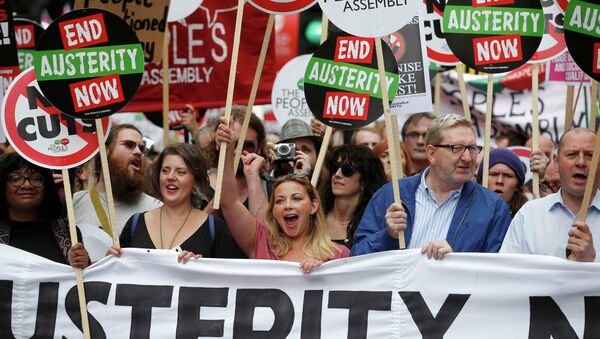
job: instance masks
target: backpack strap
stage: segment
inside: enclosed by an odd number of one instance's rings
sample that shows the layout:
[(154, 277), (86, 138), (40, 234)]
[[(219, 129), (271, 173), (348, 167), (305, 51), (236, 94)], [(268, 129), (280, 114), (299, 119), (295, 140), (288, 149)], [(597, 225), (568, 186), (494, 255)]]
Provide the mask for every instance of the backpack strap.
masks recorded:
[(131, 226), (131, 236), (133, 239), (133, 236), (137, 227), (138, 221), (141, 214), (142, 213), (135, 213), (133, 217), (132, 223)]
[(211, 240), (214, 242), (215, 238), (215, 228), (214, 217), (211, 213), (208, 217), (209, 219), (209, 228)]

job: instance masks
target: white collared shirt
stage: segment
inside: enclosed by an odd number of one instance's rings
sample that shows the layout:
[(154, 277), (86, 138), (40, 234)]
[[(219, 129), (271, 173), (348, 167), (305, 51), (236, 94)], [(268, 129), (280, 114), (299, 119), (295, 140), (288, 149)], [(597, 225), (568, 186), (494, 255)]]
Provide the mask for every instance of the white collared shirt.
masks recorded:
[[(560, 189), (557, 193), (551, 194), (543, 198), (529, 201), (517, 212), (510, 225), (499, 253), (514, 253), (548, 255), (562, 258), (566, 258), (566, 248), (568, 240), (568, 233), (572, 227), (572, 223), (577, 220), (578, 214), (573, 214), (564, 203)], [(588, 210), (586, 222), (590, 229), (596, 251), (600, 254), (600, 195), (598, 189)], [(600, 255), (596, 255), (595, 261), (600, 261)]]

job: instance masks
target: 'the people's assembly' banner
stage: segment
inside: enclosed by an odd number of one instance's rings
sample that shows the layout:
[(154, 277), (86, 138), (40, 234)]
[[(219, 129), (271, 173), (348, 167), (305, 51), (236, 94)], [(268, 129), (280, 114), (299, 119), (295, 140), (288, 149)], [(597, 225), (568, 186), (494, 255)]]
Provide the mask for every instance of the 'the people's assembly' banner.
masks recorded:
[[(186, 338), (209, 337), (240, 338), (443, 338), (447, 339), (492, 338), (597, 338), (600, 331), (600, 265), (575, 263), (554, 257), (487, 254), (452, 254), (442, 261), (428, 260), (417, 251), (394, 251), (328, 262), (309, 274), (302, 274), (297, 263), (260, 260), (232, 260), (200, 259), (183, 265), (176, 262), (177, 254), (171, 251), (157, 250), (127, 249), (121, 258), (105, 258), (84, 271), (85, 285), (92, 338)], [(0, 338), (81, 338), (79, 307), (73, 269), (5, 245), (0, 245), (1, 268), (0, 273)]]

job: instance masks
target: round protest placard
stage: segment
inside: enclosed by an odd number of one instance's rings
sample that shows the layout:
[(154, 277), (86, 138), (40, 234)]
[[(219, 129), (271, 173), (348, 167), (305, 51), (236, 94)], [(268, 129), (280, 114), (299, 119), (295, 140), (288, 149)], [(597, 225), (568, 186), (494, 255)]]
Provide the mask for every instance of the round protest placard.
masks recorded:
[(169, 5), (169, 9), (167, 19), (168, 22), (175, 22), (183, 19), (192, 14), (195, 10), (199, 8), (203, 1), (204, 0), (171, 0)]
[(70, 12), (55, 20), (47, 29), (38, 44), (34, 60), (36, 77), (43, 94), (58, 109), (77, 118), (91, 119), (107, 116), (118, 111), (133, 97), (141, 81), (144, 64), (144, 54), (140, 43), (135, 33), (125, 21), (110, 12), (97, 9), (83, 9)]
[(282, 125), (289, 119), (300, 119), (310, 125), (310, 121), (313, 115), (306, 101), (304, 90), (304, 75), (311, 56), (310, 53), (296, 57), (285, 64), (279, 72), (273, 84), (272, 95), (272, 108), (278, 122)]
[(17, 43), (19, 64), (21, 70), (23, 71), (33, 66), (33, 62), (35, 50), (37, 44), (45, 30), (40, 24), (32, 20), (21, 18), (16, 18), (13, 20), (15, 29), (15, 39)]
[(580, 68), (588, 75), (596, 81), (600, 81), (600, 21), (593, 19), (588, 19), (591, 17), (595, 18), (600, 16), (600, 7), (596, 1), (592, 2), (588, 2), (576, 0), (571, 0), (566, 11), (564, 22), (565, 36), (565, 40), (569, 51), (573, 59)]
[(262, 11), (272, 14), (288, 14), (297, 13), (309, 8), (315, 4), (318, 0), (248, 0), (252, 5)]
[(421, 4), (421, 8), (424, 13), (423, 18), (423, 23), (425, 34), (425, 40), (427, 48), (427, 55), (429, 59), (441, 65), (448, 66), (454, 66), (461, 63), (458, 59), (452, 52), (446, 41), (442, 28), (443, 20), (443, 12), (446, 2), (445, 0), (435, 1), (437, 0), (424, 0)]
[[(354, 129), (367, 125), (375, 120), (383, 114), (383, 104), (374, 42), (374, 38), (368, 38), (345, 35), (331, 37), (317, 50), (309, 61), (304, 77), (304, 89), (308, 105), (314, 116), (328, 126), (343, 129)], [(393, 101), (398, 89), (399, 81), (397, 62), (390, 48), (385, 44), (382, 48), (387, 81), (389, 102)]]
[(500, 73), (512, 70), (527, 62), (535, 53), (543, 37), (545, 19), (539, 0), (449, 0), (445, 8), (443, 24), (446, 40), (454, 54), (466, 65), (479, 71), (489, 73)]
[[(41, 93), (33, 68), (29, 68), (18, 76), (11, 84), (3, 99), (0, 119), (8, 140), (18, 153), (30, 162), (43, 167), (55, 169), (67, 169), (84, 163), (93, 157), (98, 151), (99, 147), (94, 120), (84, 119), (76, 119), (61, 112), (50, 104), (46, 97)], [(105, 129), (109, 128), (109, 118), (103, 118), (102, 123)]]
[(332, 0), (319, 0), (319, 4), (323, 12), (333, 24), (345, 32), (358, 36), (367, 37), (380, 37), (388, 35), (400, 29), (411, 20), (417, 14), (417, 10), (419, 6), (419, 0)]
[(564, 16), (564, 12), (562, 12), (551, 1), (542, 1), (541, 4), (544, 12), (545, 20), (545, 29), (543, 38), (537, 50), (528, 63), (541, 63), (549, 61), (561, 55), (567, 51), (567, 48), (564, 37), (564, 30), (563, 26)]

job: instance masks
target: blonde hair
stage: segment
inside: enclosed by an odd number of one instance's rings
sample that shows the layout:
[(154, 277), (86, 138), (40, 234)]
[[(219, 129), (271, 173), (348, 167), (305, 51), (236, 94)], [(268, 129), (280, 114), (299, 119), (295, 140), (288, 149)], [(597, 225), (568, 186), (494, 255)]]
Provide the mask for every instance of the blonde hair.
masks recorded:
[(472, 122), (467, 119), (463, 116), (455, 114), (447, 114), (433, 120), (432, 121), (428, 129), (427, 134), (425, 139), (426, 145), (432, 145), (439, 144), (443, 139), (442, 133), (446, 130), (451, 128), (460, 127), (469, 127), (472, 131), (473, 127)]
[[(316, 200), (319, 206), (314, 214), (310, 216), (309, 231), (309, 235), (303, 247), (304, 253), (313, 258), (321, 260), (328, 260), (333, 258), (335, 254), (340, 252), (336, 245), (332, 242), (326, 230), (327, 228), (325, 216), (322, 209), (320, 200), (316, 190), (305, 177), (295, 177), (292, 175), (287, 175), (285, 178), (274, 183), (273, 192), (283, 183), (290, 182), (295, 182), (302, 186), (308, 195), (311, 201)], [(274, 193), (269, 202), (269, 206), (265, 219), (265, 223), (270, 232), (268, 242), (271, 249), (277, 256), (283, 256), (289, 251), (291, 243), (290, 239), (275, 219), (273, 212), (274, 200)]]

